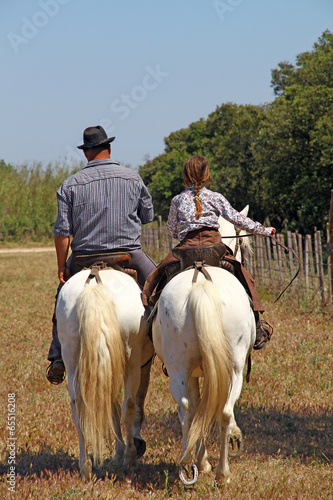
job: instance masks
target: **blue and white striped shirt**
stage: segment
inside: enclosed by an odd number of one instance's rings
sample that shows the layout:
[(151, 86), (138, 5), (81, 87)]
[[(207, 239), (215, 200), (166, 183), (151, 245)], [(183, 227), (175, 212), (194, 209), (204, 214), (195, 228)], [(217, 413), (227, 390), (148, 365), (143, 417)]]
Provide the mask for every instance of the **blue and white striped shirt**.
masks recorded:
[(54, 236), (74, 236), (71, 245), (72, 251), (79, 252), (96, 252), (115, 249), (132, 250), (141, 248), (140, 238), (141, 234), (141, 225), (152, 221), (154, 215), (151, 197), (139, 174), (109, 159), (90, 161), (83, 169), (77, 172), (66, 180), (57, 192), (58, 212), (54, 228)]

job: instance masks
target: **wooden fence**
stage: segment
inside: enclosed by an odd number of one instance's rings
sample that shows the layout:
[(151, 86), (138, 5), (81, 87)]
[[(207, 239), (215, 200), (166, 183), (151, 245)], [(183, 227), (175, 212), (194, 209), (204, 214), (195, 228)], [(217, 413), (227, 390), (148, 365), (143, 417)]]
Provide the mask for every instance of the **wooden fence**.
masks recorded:
[(291, 289), (293, 293), (299, 292), (312, 299), (319, 297), (322, 305), (332, 304), (332, 282), (330, 278), (331, 272), (331, 265), (327, 249), (326, 240), (320, 231), (315, 231), (313, 235), (308, 234), (304, 236), (296, 233), (287, 232), (286, 236), (279, 234), (275, 235), (277, 242), (288, 248), (287, 252), (272, 239), (254, 235), (251, 252), (246, 251), (246, 262), (245, 266), (256, 279), (257, 285), (281, 290), (290, 283), (297, 274), (296, 278), (291, 284)]
[[(333, 312), (333, 267), (332, 263), (333, 249), (333, 191), (332, 189), (329, 222), (327, 226), (327, 234), (323, 235), (320, 231), (316, 231), (312, 234), (303, 235), (289, 232), (285, 235), (281, 234), (275, 235), (278, 242), (293, 250), (286, 253), (283, 248), (275, 243), (273, 239), (255, 235), (250, 238), (252, 251), (246, 251), (246, 261), (245, 266), (256, 279), (257, 286), (273, 288), (280, 292), (293, 278), (298, 270), (298, 275), (291, 285), (292, 292), (305, 294), (310, 300), (319, 299), (322, 305), (329, 305)], [(141, 242), (149, 254), (149, 249), (159, 251), (162, 257), (179, 242), (170, 237), (162, 223), (159, 217), (159, 228), (143, 227)]]

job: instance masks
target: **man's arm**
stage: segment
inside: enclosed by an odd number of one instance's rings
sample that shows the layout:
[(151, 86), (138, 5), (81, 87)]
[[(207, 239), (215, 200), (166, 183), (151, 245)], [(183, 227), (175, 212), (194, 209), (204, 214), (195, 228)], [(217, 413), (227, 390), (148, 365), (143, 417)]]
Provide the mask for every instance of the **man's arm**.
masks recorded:
[(142, 224), (146, 224), (152, 221), (154, 216), (154, 212), (152, 200), (147, 188), (143, 183), (141, 179), (142, 183), (138, 209), (138, 215), (142, 223)]
[(70, 238), (67, 236), (55, 236), (55, 245), (57, 257), (58, 269), (58, 275), (60, 282), (65, 283), (70, 277), (70, 270), (66, 266), (66, 262), (69, 248)]

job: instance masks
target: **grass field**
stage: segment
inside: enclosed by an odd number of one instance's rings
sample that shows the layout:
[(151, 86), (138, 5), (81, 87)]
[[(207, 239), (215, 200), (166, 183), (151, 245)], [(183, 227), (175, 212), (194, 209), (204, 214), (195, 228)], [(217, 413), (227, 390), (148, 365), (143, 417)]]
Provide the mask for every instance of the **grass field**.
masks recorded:
[[(333, 406), (332, 373), (333, 347), (332, 343), (333, 325), (332, 317), (326, 314), (310, 314), (290, 305), (291, 291), (275, 305), (267, 294), (263, 295), (267, 320), (273, 324), (275, 332), (272, 340), (263, 352), (253, 352), (253, 366), (250, 383), (244, 385), (241, 397), (236, 406), (236, 418), (245, 438), (244, 452), (230, 463), (231, 483), (217, 490), (214, 486), (214, 473), (199, 476), (198, 483), (186, 489), (178, 478), (178, 461), (181, 449), (181, 433), (175, 404), (169, 393), (168, 380), (162, 373), (160, 361), (156, 359), (152, 372), (151, 383), (146, 402), (146, 423), (142, 434), (147, 442), (147, 453), (127, 476), (123, 470), (114, 468), (110, 452), (106, 451), (103, 468), (95, 468), (93, 481), (81, 482), (78, 466), (79, 451), (77, 433), (72, 421), (66, 383), (55, 388), (46, 381), (47, 354), (51, 336), (51, 320), (57, 283), (55, 254), (51, 252), (0, 254), (0, 326), (1, 456), (0, 471), (3, 480), (0, 485), (0, 498), (32, 499), (163, 499), (168, 498), (215, 499), (333, 499), (333, 447)], [(219, 454), (217, 436), (213, 433), (208, 442), (208, 450), (213, 469), (216, 469)], [(10, 460), (15, 464), (15, 492), (8, 491), (7, 474), (10, 470)], [(7, 415), (15, 416), (15, 427), (7, 428)], [(8, 406), (15, 400), (15, 413), (10, 413), (14, 406)]]

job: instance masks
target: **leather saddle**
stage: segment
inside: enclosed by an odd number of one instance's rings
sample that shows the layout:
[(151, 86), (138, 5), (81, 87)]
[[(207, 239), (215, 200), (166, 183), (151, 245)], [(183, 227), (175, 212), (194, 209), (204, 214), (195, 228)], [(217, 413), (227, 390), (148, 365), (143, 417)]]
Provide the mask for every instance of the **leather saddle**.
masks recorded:
[(75, 256), (75, 263), (79, 266), (83, 268), (88, 268), (97, 267), (100, 269), (105, 269), (110, 268), (118, 270), (126, 273), (133, 277), (137, 282), (137, 271), (130, 268), (130, 264), (131, 256), (128, 252), (109, 252), (111, 253), (92, 254)]
[(204, 265), (217, 267), (221, 267), (221, 262), (227, 250), (223, 244), (213, 245), (200, 247), (194, 246), (196, 247), (174, 248), (172, 251), (173, 255), (179, 262), (167, 266), (165, 271), (168, 278), (179, 272), (194, 266), (196, 262), (200, 262)]

